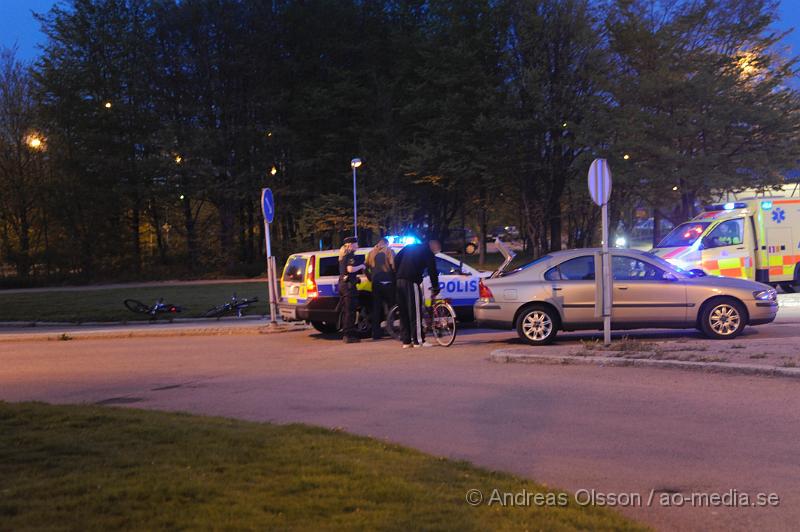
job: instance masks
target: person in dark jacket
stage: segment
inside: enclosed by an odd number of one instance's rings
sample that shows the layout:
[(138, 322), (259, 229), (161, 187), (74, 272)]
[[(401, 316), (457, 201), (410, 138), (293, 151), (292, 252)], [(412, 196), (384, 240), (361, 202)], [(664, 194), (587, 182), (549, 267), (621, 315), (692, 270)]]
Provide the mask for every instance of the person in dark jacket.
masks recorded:
[(395, 259), (397, 292), (397, 299), (401, 325), (401, 337), (403, 344), (403, 348), (418, 347), (428, 347), (432, 345), (425, 342), (421, 317), (421, 310), (424, 303), (424, 295), (422, 289), (423, 274), (427, 270), (430, 277), (432, 297), (436, 297), (439, 292), (438, 272), (436, 266), (435, 254), (441, 251), (441, 244), (436, 240), (431, 240), (426, 243), (408, 245), (401, 250)]
[(355, 254), (358, 248), (357, 238), (353, 237), (346, 237), (339, 253), (339, 281), (338, 286), (343, 317), (342, 324), (343, 338), (346, 343), (352, 343), (360, 341), (355, 325), (355, 315), (357, 308), (357, 290), (358, 278), (357, 273), (365, 269), (364, 264), (357, 265)]
[(366, 259), (367, 275), (372, 284), (372, 312), (371, 316), (372, 328), (372, 340), (379, 340), (383, 335), (383, 329), (381, 325), (384, 314), (384, 306), (388, 309), (394, 305), (395, 297), (395, 271), (394, 254), (386, 238), (381, 238), (369, 253)]

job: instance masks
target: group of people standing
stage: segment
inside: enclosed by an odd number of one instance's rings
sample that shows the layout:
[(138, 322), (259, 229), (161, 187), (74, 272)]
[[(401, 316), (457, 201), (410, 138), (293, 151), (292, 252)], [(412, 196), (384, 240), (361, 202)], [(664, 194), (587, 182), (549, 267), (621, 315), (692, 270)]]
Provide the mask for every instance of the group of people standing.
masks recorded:
[(439, 242), (435, 240), (405, 246), (396, 255), (385, 238), (381, 238), (360, 265), (356, 258), (358, 243), (356, 237), (347, 237), (339, 252), (339, 291), (343, 320), (344, 342), (351, 343), (360, 341), (355, 323), (358, 306), (358, 274), (363, 271), (372, 284), (372, 299), (371, 320), (373, 341), (382, 338), (384, 333), (381, 323), (385, 319), (384, 310), (397, 304), (399, 310), (403, 348), (431, 346), (425, 340), (421, 315), (424, 302), (422, 282), (426, 269), (430, 277), (432, 298), (439, 294), (438, 272), (436, 267), (435, 256), (441, 249)]

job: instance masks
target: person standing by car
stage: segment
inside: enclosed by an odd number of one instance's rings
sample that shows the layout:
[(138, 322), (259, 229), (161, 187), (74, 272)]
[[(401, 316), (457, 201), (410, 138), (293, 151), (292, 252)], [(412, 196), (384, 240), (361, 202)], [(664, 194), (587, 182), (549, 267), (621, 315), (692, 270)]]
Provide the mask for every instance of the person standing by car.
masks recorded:
[(384, 333), (381, 324), (384, 314), (384, 305), (388, 309), (394, 305), (395, 297), (395, 263), (394, 252), (390, 249), (387, 238), (381, 238), (369, 253), (366, 259), (367, 275), (372, 284), (372, 311), (371, 315), (372, 329), (372, 340), (379, 340)]
[(357, 265), (355, 253), (358, 249), (357, 237), (347, 237), (339, 251), (339, 278), (338, 287), (340, 298), (340, 304), (343, 316), (342, 322), (343, 338), (346, 343), (354, 343), (360, 341), (355, 325), (355, 314), (357, 307), (357, 290), (358, 278), (357, 273), (365, 269), (364, 264)]
[(441, 246), (438, 240), (431, 240), (426, 243), (408, 245), (401, 250), (395, 259), (397, 283), (397, 295), (401, 326), (401, 337), (403, 344), (403, 348), (418, 347), (429, 347), (433, 345), (425, 342), (421, 314), (424, 297), (421, 285), (426, 268), (430, 277), (432, 298), (436, 298), (439, 292), (438, 272), (436, 266), (435, 254), (440, 252)]

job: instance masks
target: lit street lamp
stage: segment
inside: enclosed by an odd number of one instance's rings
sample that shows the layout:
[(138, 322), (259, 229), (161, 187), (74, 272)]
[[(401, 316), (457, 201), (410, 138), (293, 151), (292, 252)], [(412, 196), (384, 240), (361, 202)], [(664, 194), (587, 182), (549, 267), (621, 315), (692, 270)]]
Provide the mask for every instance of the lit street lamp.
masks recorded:
[(277, 167), (273, 165), (271, 168), (270, 173), (271, 176), (275, 176), (276, 175), (278, 171)]
[(354, 217), (354, 235), (357, 239), (358, 236), (357, 231), (357, 190), (356, 186), (357, 178), (357, 168), (362, 165), (362, 161), (358, 158), (351, 159), (351, 167), (353, 171), (353, 195)]
[(112, 105), (111, 101), (107, 101), (104, 103), (104, 107), (107, 109), (109, 109), (113, 106)]
[(35, 134), (31, 134), (26, 137), (25, 141), (29, 148), (33, 150), (44, 150), (44, 142), (42, 138)]

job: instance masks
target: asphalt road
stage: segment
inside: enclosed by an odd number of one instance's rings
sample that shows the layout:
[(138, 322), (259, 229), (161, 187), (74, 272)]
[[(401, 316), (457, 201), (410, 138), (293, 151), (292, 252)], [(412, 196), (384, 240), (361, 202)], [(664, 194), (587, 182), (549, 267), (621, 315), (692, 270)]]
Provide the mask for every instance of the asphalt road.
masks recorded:
[[(306, 331), (269, 335), (242, 335), (75, 340), (66, 342), (34, 340), (0, 343), (0, 400), (39, 400), (57, 403), (100, 403), (238, 417), (253, 420), (312, 423), (394, 441), (436, 454), (512, 472), (573, 491), (594, 489), (604, 493), (639, 493), (645, 502), (653, 489), (657, 503), (662, 492), (775, 493), (781, 498), (779, 507), (753, 508), (625, 507), (621, 512), (665, 530), (791, 530), (800, 522), (800, 392), (800, 382), (794, 379), (718, 375), (673, 370), (496, 364), (486, 361), (490, 350), (514, 344), (513, 333), (467, 330), (452, 348), (402, 350), (394, 341), (366, 342), (352, 346)], [(800, 350), (800, 330), (790, 324), (755, 328), (752, 334), (786, 338), (787, 349)]]

